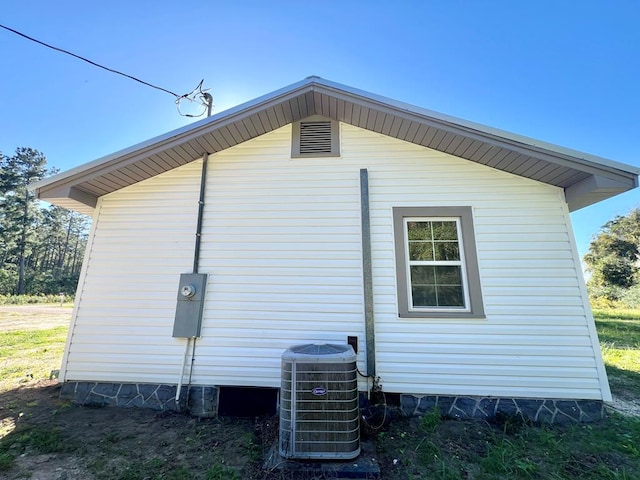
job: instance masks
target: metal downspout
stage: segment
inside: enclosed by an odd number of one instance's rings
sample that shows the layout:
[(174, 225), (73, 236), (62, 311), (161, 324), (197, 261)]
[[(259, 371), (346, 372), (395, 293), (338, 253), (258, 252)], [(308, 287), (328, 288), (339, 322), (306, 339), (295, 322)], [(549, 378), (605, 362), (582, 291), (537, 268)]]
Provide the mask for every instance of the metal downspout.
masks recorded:
[(363, 276), (364, 310), (366, 342), (366, 370), (367, 376), (375, 378), (375, 335), (374, 318), (373, 295), (373, 282), (372, 265), (369, 197), (368, 172), (367, 169), (360, 169), (361, 216), (361, 235), (363, 258)]

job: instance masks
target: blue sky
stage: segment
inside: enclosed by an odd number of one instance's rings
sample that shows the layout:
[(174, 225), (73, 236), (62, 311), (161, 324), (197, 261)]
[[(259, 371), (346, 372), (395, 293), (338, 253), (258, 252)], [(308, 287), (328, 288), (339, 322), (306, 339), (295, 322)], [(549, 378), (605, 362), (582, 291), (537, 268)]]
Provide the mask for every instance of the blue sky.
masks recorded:
[[(217, 112), (313, 75), (425, 108), (640, 167), (640, 27), (640, 3), (635, 0), (589, 1), (538, 0), (534, 2), (496, 1), (326, 1), (313, 3), (294, 1), (109, 1), (105, 2), (2, 0), (0, 23), (24, 33), (180, 94), (188, 92), (203, 78), (214, 97)], [(65, 170), (194, 121), (178, 115), (171, 96), (28, 41), (0, 29), (0, 91), (3, 95), (0, 119), (0, 151), (9, 155), (19, 146), (33, 147), (47, 155), (49, 165)], [(581, 256), (585, 253), (592, 235), (609, 219), (640, 206), (640, 192), (636, 190), (571, 214)]]

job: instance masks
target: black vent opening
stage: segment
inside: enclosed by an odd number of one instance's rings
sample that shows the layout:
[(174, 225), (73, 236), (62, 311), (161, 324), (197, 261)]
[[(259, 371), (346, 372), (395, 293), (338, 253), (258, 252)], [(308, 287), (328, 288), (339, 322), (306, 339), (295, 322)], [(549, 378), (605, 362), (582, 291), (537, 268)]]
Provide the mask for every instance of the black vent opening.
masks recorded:
[(332, 153), (332, 129), (330, 121), (316, 121), (312, 122), (300, 122), (300, 155), (309, 155), (321, 153), (329, 154)]
[(278, 388), (246, 387), (239, 387), (219, 386), (218, 409), (218, 416), (246, 417), (252, 417), (268, 415), (275, 415), (277, 408)]

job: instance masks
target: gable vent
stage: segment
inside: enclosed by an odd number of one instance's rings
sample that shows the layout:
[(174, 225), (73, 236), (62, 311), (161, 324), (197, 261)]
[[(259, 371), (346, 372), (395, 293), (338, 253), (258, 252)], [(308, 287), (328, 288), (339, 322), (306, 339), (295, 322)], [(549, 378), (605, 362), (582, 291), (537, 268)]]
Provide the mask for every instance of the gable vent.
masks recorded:
[(325, 121), (323, 122), (300, 122), (300, 154), (302, 155), (322, 153), (331, 153), (332, 149), (332, 142), (331, 121)]
[(293, 124), (292, 137), (292, 157), (310, 157), (339, 156), (339, 127), (338, 122), (318, 116), (313, 116)]

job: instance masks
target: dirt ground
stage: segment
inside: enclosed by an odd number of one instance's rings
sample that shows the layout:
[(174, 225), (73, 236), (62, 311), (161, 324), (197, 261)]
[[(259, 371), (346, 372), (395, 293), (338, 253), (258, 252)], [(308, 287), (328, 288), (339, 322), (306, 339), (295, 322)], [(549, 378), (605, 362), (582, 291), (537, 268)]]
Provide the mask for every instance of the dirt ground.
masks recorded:
[(68, 304), (61, 305), (0, 305), (0, 330), (3, 331), (45, 329), (69, 325), (73, 308)]
[(613, 394), (613, 400), (607, 403), (607, 408), (611, 410), (629, 416), (640, 417), (640, 400), (629, 395), (625, 395), (625, 391), (620, 395)]
[(91, 408), (72, 406), (59, 398), (59, 385), (54, 381), (41, 381), (33, 385), (25, 386), (0, 394), (0, 424), (5, 432), (19, 427), (19, 433), (7, 433), (5, 441), (17, 456), (11, 469), (0, 473), (0, 478), (10, 480), (78, 480), (163, 478), (174, 479), (258, 478), (250, 471), (254, 468), (252, 461), (262, 456), (255, 449), (253, 421), (247, 420), (198, 419), (175, 413), (161, 413), (143, 409)]
[[(176, 413), (161, 413), (144, 409), (96, 408), (73, 406), (59, 398), (59, 387), (55, 381), (41, 381), (0, 394), (0, 432), (4, 432), (4, 442), (15, 459), (9, 471), (0, 469), (0, 480), (199, 480), (290, 480), (294, 479), (317, 480), (327, 477), (304, 476), (298, 477), (262, 469), (267, 447), (277, 444), (277, 418), (245, 419), (200, 419)], [(420, 419), (398, 419), (393, 427), (378, 439), (378, 459), (384, 480), (405, 480), (409, 472), (416, 478), (424, 478), (422, 467), (413, 463), (421, 445), (403, 438), (419, 431)], [(438, 427), (438, 435), (447, 440), (440, 442), (443, 453), (472, 465), (486, 452), (493, 436), (502, 429), (483, 422), (449, 420)], [(468, 478), (483, 478), (470, 469)], [(408, 446), (408, 452), (398, 446), (404, 441)]]

